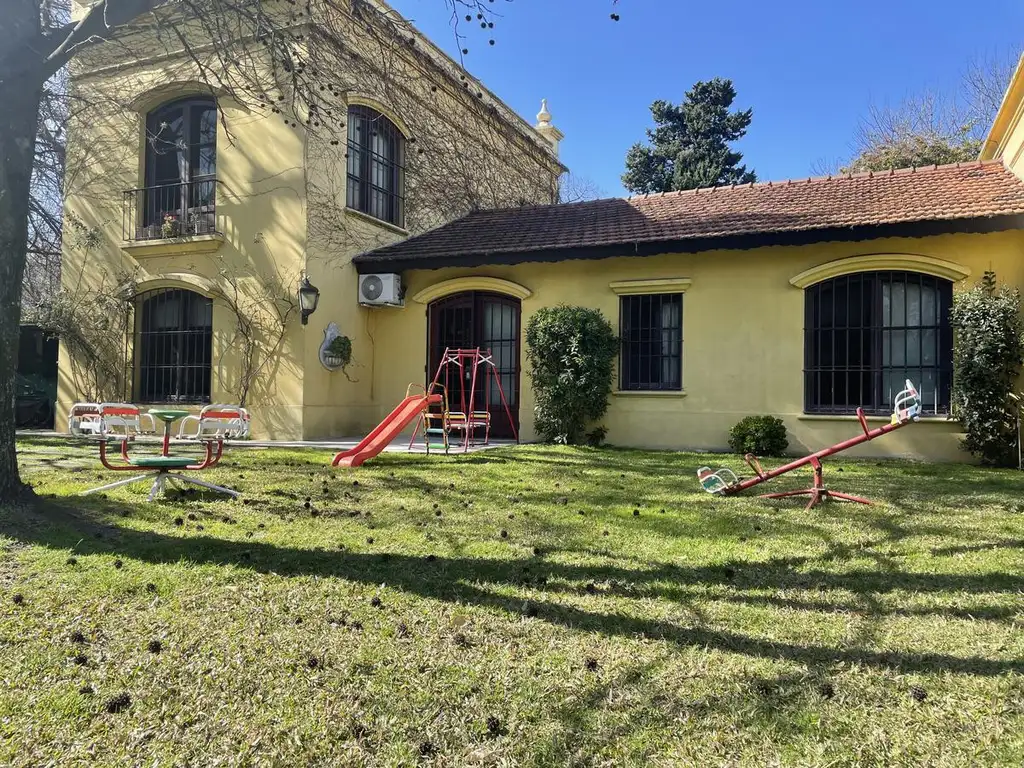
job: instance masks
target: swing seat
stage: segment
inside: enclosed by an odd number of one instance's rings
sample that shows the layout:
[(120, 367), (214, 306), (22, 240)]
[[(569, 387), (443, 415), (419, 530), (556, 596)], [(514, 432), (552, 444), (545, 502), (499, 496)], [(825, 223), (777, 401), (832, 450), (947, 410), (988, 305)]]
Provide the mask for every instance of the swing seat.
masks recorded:
[(489, 427), (490, 423), (490, 416), (489, 412), (484, 411), (482, 412), (474, 412), (467, 418), (466, 414), (461, 412), (450, 412), (447, 417), (448, 428), (458, 430), (485, 428)]
[(739, 483), (739, 479), (733, 471), (727, 468), (723, 468), (713, 472), (710, 467), (705, 467), (698, 468), (697, 475), (698, 479), (705, 491), (712, 494), (719, 494), (724, 493), (734, 486)]

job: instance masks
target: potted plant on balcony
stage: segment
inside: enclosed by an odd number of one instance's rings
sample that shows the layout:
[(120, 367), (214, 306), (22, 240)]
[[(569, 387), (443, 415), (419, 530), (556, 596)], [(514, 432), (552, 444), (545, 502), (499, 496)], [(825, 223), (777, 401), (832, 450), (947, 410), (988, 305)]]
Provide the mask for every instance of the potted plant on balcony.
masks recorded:
[(179, 233), (179, 222), (177, 216), (171, 213), (166, 213), (163, 218), (163, 222), (161, 226), (161, 234), (166, 239), (177, 237)]

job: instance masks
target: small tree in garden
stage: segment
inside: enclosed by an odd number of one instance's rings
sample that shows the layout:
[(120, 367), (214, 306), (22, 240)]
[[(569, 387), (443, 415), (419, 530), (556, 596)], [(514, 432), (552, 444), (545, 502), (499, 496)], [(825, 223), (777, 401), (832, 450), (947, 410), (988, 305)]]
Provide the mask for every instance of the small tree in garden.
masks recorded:
[(987, 271), (977, 286), (955, 296), (951, 316), (951, 323), (955, 331), (954, 354), (953, 407), (966, 433), (961, 445), (985, 464), (999, 466), (1009, 466), (1016, 463), (1016, 435), (1011, 420), (1006, 418), (1009, 397), (1015, 386), (1024, 360), (1024, 327), (1020, 314), (1020, 299), (1018, 291), (1005, 286), (997, 287), (995, 274)]
[(611, 390), (613, 362), (618, 352), (618, 341), (609, 322), (598, 310), (583, 307), (563, 306), (538, 310), (528, 322), (526, 337), (530, 374), (536, 398), (535, 413), (537, 431), (548, 441), (570, 444), (582, 443), (587, 425), (601, 418), (606, 411)]

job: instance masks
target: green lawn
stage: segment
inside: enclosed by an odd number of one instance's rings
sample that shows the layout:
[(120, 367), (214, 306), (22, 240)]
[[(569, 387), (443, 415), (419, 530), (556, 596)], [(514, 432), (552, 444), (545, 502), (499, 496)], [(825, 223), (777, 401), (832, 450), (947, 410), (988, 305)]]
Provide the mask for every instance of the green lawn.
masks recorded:
[[(523, 446), (458, 457), (387, 455), (357, 470), (330, 470), (326, 451), (234, 449), (207, 479), (239, 487), (246, 503), (190, 494), (147, 504), (143, 486), (80, 499), (76, 492), (108, 480), (89, 447), (38, 439), (21, 444), (24, 476), (44, 498), (39, 508), (0, 508), (0, 764), (18, 766), (397, 765), (614, 766), (712, 765), (1021, 765), (1024, 756), (1024, 474), (964, 467), (837, 460), (826, 465), (826, 481), (880, 502), (871, 508), (831, 503), (805, 514), (800, 503), (712, 497), (702, 492), (693, 474), (700, 464), (739, 461), (686, 454)], [(775, 480), (778, 490), (806, 485), (808, 473)]]

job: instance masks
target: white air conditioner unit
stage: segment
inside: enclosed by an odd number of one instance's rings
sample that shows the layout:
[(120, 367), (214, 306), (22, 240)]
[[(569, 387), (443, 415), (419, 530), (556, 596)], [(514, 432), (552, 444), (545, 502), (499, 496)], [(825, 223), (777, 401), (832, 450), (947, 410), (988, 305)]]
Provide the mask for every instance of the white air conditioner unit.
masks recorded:
[(400, 274), (387, 273), (385, 274), (365, 274), (359, 276), (358, 293), (359, 304), (371, 306), (403, 306), (403, 297), (401, 279)]

